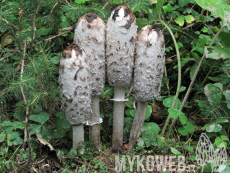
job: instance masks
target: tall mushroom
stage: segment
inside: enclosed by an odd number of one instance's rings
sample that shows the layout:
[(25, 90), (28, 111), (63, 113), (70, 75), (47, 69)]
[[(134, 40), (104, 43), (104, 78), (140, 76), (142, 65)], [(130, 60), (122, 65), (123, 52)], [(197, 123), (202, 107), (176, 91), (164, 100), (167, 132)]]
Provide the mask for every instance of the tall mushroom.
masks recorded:
[(90, 126), (90, 137), (89, 135), (90, 142), (94, 143), (97, 148), (100, 148), (100, 124), (102, 120), (100, 116), (99, 97), (103, 91), (105, 79), (105, 29), (106, 27), (104, 21), (97, 15), (93, 13), (87, 13), (79, 19), (75, 29), (74, 43), (78, 44), (85, 52), (88, 57), (90, 61), (90, 66), (92, 74), (92, 105), (93, 113), (90, 117), (88, 124), (86, 124)]
[(91, 104), (91, 96), (92, 92), (91, 87), (92, 82), (91, 81), (91, 75), (89, 67), (89, 59), (87, 59), (85, 52), (79, 47), (75, 43), (67, 47), (62, 54), (60, 62), (59, 76), (60, 88), (60, 93), (62, 105), (64, 109), (65, 114), (68, 120), (73, 127), (73, 148), (77, 149), (82, 147), (81, 141), (84, 141), (84, 125), (89, 119), (90, 114), (92, 113)]
[(125, 6), (117, 6), (112, 12), (108, 20), (107, 24), (106, 47), (107, 72), (109, 84), (114, 87), (114, 95), (113, 126), (112, 149), (117, 152), (123, 145), (123, 135), (124, 117), (124, 113), (125, 91), (125, 87), (129, 86), (131, 82), (132, 78), (132, 74), (134, 61), (134, 56), (135, 42), (137, 34), (137, 27), (134, 14)]
[(157, 28), (155, 28), (151, 25), (147, 25), (139, 31), (137, 38), (136, 51), (135, 61), (134, 74), (134, 86), (135, 98), (138, 102), (137, 109), (131, 130), (130, 134), (129, 143), (129, 150), (133, 148), (134, 143), (139, 136), (145, 119), (148, 104), (146, 103), (160, 94), (162, 80), (164, 67), (165, 57), (164, 58), (165, 52), (165, 48), (164, 37), (161, 31)]

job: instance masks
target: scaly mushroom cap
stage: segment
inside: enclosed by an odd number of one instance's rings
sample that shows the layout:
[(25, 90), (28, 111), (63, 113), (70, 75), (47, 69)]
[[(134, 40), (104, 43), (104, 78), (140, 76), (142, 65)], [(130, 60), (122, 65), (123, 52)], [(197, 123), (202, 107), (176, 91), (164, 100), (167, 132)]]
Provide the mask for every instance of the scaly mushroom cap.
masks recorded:
[(153, 26), (149, 25), (147, 25), (139, 31), (137, 39), (136, 50), (135, 62), (134, 73), (134, 85), (135, 99), (138, 101), (143, 102), (147, 102), (152, 99), (153, 99), (159, 95), (161, 88), (161, 84), (163, 75), (165, 58), (165, 48), (164, 37), (162, 33), (158, 28), (154, 28)]
[(92, 92), (91, 87), (92, 82), (91, 81), (91, 74), (89, 70), (89, 60), (86, 55), (84, 51), (75, 44), (72, 44), (65, 49), (62, 55), (60, 62), (59, 76), (60, 88), (60, 94), (63, 107), (67, 118), (69, 122), (73, 125), (85, 124), (88, 120), (91, 113), (92, 113), (91, 106), (91, 96)]
[(134, 14), (125, 6), (118, 6), (113, 10), (109, 19), (108, 20), (107, 25), (106, 48), (107, 73), (108, 75), (109, 84), (112, 86), (124, 87), (129, 86), (132, 79), (132, 75), (134, 58), (135, 43), (137, 35), (137, 27)]
[(92, 96), (96, 96), (100, 95), (103, 90), (105, 81), (105, 29), (106, 27), (104, 21), (97, 15), (93, 13), (88, 13), (79, 18), (79, 19), (75, 29), (74, 43), (79, 45), (85, 52), (90, 59), (90, 66), (92, 74), (92, 79), (93, 83), (92, 88)]

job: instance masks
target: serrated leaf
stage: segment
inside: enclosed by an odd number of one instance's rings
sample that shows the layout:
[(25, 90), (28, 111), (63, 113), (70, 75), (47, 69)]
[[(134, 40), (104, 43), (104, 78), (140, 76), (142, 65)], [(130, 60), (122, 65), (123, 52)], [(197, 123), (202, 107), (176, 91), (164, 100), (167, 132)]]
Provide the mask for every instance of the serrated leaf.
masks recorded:
[(184, 16), (179, 16), (176, 18), (176, 22), (179, 26), (183, 26), (184, 24), (184, 18), (185, 20)]
[(191, 23), (195, 20), (193, 16), (192, 15), (191, 15), (184, 16), (185, 19), (187, 23)]
[(44, 124), (49, 118), (49, 114), (45, 112), (42, 112), (37, 115), (33, 115), (29, 116), (29, 119), (39, 123), (42, 124)]

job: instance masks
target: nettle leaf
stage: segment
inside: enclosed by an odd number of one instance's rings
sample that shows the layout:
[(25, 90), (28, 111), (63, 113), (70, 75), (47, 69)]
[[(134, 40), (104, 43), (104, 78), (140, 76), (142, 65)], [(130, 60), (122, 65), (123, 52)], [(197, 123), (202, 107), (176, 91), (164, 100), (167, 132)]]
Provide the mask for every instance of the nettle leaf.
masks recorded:
[(184, 116), (184, 113), (179, 110), (175, 108), (169, 108), (168, 111), (169, 113), (171, 118), (177, 118), (179, 116)]
[(179, 16), (177, 17), (175, 22), (180, 26), (183, 26), (184, 24), (184, 18), (185, 20), (184, 16)]
[(222, 93), (215, 85), (211, 84), (207, 84), (204, 89), (204, 92), (207, 97), (209, 102), (211, 105), (215, 106), (219, 105), (222, 97)]
[(29, 116), (29, 119), (39, 123), (42, 124), (44, 124), (49, 118), (49, 114), (45, 112), (41, 112), (41, 113), (37, 115), (33, 115)]
[(185, 19), (187, 23), (191, 23), (195, 20), (193, 16), (192, 15), (191, 15), (184, 16)]
[(210, 11), (216, 16), (220, 17), (223, 21), (223, 26), (227, 26), (229, 30), (230, 28), (230, 4), (229, 6), (226, 2), (226, 0), (196, 0), (197, 4), (202, 7), (202, 8)]

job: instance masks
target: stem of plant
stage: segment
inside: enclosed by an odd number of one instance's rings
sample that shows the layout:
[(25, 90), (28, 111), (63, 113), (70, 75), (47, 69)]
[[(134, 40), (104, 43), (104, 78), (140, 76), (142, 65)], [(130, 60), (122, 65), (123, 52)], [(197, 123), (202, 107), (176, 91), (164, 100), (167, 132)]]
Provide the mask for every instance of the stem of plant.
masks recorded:
[(72, 126), (73, 130), (73, 148), (75, 149), (79, 149), (83, 147), (82, 143), (84, 140), (84, 125), (82, 124), (78, 125), (75, 126), (75, 125)]
[[(159, 21), (168, 29), (168, 30), (171, 35), (171, 36), (173, 40), (176, 51), (178, 63), (178, 81), (176, 94), (172, 105), (171, 108), (173, 108), (175, 106), (177, 99), (179, 95), (181, 83), (181, 67), (180, 54), (177, 44), (176, 40), (173, 33), (168, 25), (162, 20)], [(163, 136), (166, 130), (170, 120), (170, 115), (168, 115), (167, 119), (162, 131), (161, 135)]]
[(136, 140), (139, 136), (141, 132), (144, 122), (145, 118), (148, 105), (147, 103), (138, 102), (137, 107), (137, 108), (133, 122), (132, 128), (130, 132), (130, 136), (129, 140), (128, 149), (130, 150), (132, 149), (134, 144)]
[[(205, 57), (205, 55), (204, 53), (201, 59), (195, 72), (191, 81), (188, 89), (181, 105), (179, 109), (181, 112), (186, 102), (191, 90), (197, 75), (203, 61)], [(215, 40), (219, 34), (225, 26), (222, 26), (214, 37), (209, 45), (210, 46), (212, 46)], [(178, 119), (177, 117), (176, 119), (174, 119), (169, 129), (167, 137), (168, 136), (169, 136), (171, 132), (171, 131), (173, 128)]]
[[(90, 134), (89, 132), (89, 138), (91, 143), (95, 144), (95, 146), (99, 149), (101, 148), (100, 141), (100, 124), (95, 124), (97, 125), (90, 126), (89, 130)], [(93, 96), (92, 99), (92, 110), (93, 112), (91, 116), (90, 117), (91, 121), (90, 119), (90, 122), (94, 123), (92, 122), (99, 123), (100, 121), (100, 111), (99, 100), (99, 96)]]
[[(115, 85), (114, 90), (114, 101), (113, 118), (113, 128), (112, 145), (112, 149), (115, 151), (119, 151), (123, 145), (123, 137), (124, 119), (124, 108), (125, 104), (123, 100), (125, 100), (125, 87), (116, 87)], [(115, 100), (117, 99), (118, 101)], [(120, 100), (122, 101), (119, 101)]]

